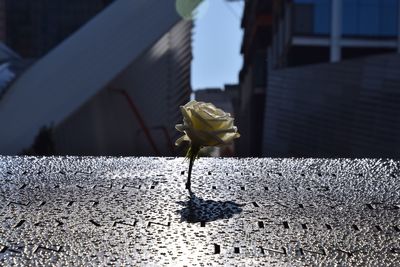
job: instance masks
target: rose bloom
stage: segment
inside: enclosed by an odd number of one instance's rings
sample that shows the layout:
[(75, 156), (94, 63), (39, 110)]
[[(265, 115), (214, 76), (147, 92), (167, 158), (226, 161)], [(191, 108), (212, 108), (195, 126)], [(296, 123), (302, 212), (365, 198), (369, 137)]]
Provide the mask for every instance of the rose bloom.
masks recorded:
[(185, 141), (190, 142), (192, 146), (202, 147), (205, 146), (219, 146), (231, 143), (233, 139), (240, 137), (240, 135), (237, 131), (237, 127), (233, 125), (234, 119), (227, 113), (222, 110), (217, 108), (211, 103), (198, 102), (194, 100), (180, 107), (183, 117), (183, 124), (176, 125), (177, 130), (186, 134), (178, 139), (175, 144), (178, 145)]

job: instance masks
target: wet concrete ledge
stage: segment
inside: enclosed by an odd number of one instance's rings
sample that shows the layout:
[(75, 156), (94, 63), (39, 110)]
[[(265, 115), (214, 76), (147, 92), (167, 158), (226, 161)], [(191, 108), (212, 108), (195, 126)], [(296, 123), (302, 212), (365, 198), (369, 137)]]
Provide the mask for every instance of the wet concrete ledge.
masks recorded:
[(308, 266), (312, 265), (373, 266), (395, 266), (400, 264), (400, 175), (399, 162), (390, 160), (304, 159), (201, 159), (195, 163), (192, 179), (193, 195), (190, 199), (184, 187), (189, 163), (182, 158), (125, 158), (63, 157), (47, 158), (25, 157), (0, 157), (0, 266), (40, 266), (53, 264), (59, 266), (98, 265), (149, 266), (216, 266), (220, 265), (239, 266)]

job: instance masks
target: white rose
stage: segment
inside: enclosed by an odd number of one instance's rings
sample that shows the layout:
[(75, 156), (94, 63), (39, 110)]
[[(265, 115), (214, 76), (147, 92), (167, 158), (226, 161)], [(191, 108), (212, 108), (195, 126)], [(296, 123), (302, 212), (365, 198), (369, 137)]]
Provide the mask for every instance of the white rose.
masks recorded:
[(194, 100), (180, 107), (183, 117), (183, 124), (176, 125), (177, 130), (186, 134), (178, 139), (175, 144), (178, 145), (185, 141), (190, 142), (192, 146), (200, 147), (207, 146), (218, 146), (231, 143), (233, 139), (240, 137), (240, 135), (237, 131), (237, 127), (233, 125), (234, 119), (227, 113), (222, 110), (217, 108), (211, 103), (198, 102)]

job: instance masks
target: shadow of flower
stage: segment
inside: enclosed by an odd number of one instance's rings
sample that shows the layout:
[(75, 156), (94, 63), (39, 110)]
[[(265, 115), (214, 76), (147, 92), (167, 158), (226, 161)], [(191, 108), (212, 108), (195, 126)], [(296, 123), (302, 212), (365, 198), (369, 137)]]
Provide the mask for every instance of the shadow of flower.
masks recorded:
[(246, 204), (238, 204), (232, 201), (223, 201), (205, 200), (196, 196), (192, 193), (188, 201), (182, 201), (176, 202), (184, 207), (177, 212), (181, 215), (181, 221), (185, 221), (190, 223), (203, 222), (208, 222), (217, 220), (222, 219), (227, 219), (233, 217), (234, 214), (238, 214), (242, 212), (242, 208), (240, 208)]

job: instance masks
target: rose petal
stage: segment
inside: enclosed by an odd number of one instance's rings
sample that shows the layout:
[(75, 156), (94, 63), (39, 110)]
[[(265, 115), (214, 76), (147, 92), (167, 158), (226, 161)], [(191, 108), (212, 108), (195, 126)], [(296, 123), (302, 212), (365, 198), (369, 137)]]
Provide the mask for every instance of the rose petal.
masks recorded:
[(193, 110), (192, 111), (192, 121), (194, 125), (194, 128), (200, 130), (204, 130), (208, 128), (208, 129), (212, 130), (213, 128), (213, 126), (205, 119), (197, 112), (199, 111)]
[(188, 129), (187, 131), (187, 135), (188, 135), (192, 143), (197, 144), (203, 146), (217, 146), (224, 143), (222, 139), (217, 135), (211, 134), (211, 133), (207, 131), (199, 130)]
[(187, 126), (186, 126), (182, 124), (178, 124), (175, 126), (176, 130), (177, 130), (181, 132), (183, 132), (186, 128), (187, 130)]
[(191, 114), (188, 113), (191, 112), (187, 110), (183, 107), (181, 107), (181, 112), (184, 118), (183, 117), (184, 123), (185, 124), (186, 124), (190, 127), (194, 126), (193, 125), (191, 118)]
[(234, 119), (227, 113), (210, 103), (198, 102), (194, 100), (181, 107), (181, 111), (183, 116), (183, 124), (177, 124), (176, 127), (177, 130), (185, 133), (186, 134), (176, 141), (176, 145), (184, 141), (187, 141), (200, 146), (220, 146), (232, 142), (232, 140), (241, 136), (237, 132), (237, 128), (234, 124)]
[(192, 107), (198, 103), (197, 101), (193, 100), (189, 102), (183, 106), (185, 109)]
[(228, 134), (224, 134), (221, 138), (225, 144), (231, 143), (233, 140), (233, 139), (241, 137), (240, 136), (240, 134), (238, 133), (226, 133)]
[(185, 135), (181, 137), (176, 140), (175, 145), (178, 146), (183, 142), (190, 142), (190, 140), (188, 136), (186, 135)]

